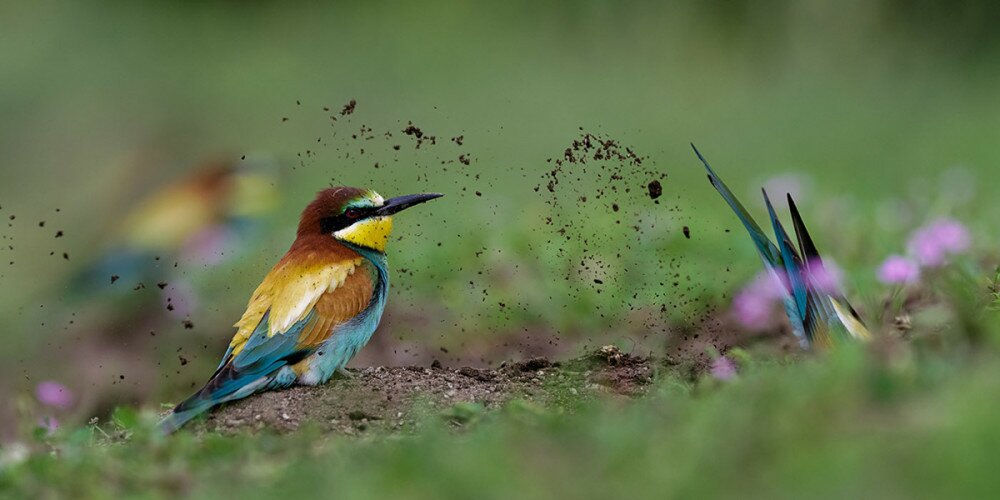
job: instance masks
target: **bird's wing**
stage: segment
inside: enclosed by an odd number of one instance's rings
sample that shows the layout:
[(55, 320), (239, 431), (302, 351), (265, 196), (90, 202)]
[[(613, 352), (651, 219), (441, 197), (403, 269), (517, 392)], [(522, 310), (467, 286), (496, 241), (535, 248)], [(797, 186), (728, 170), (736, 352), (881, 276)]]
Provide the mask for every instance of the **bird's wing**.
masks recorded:
[(811, 344), (826, 346), (833, 342), (833, 329), (841, 332), (845, 329), (853, 338), (866, 339), (871, 336), (856, 312), (838, 290), (825, 290), (817, 286), (813, 266), (823, 266), (820, 256), (791, 197), (788, 199), (798, 244), (798, 250), (779, 220), (765, 191), (764, 196), (777, 242), (777, 246), (770, 240), (741, 203), (716, 174), (696, 147), (692, 144), (694, 151), (707, 170), (709, 180), (737, 215), (749, 233), (767, 269), (781, 282), (786, 292), (785, 309), (795, 332), (805, 347)]
[(803, 317), (799, 312), (800, 306), (793, 294), (793, 289), (789, 280), (786, 276), (786, 262), (781, 249), (772, 242), (741, 203), (722, 180), (717, 175), (696, 147), (692, 143), (692, 148), (707, 170), (709, 180), (736, 214), (747, 230), (767, 270), (785, 292), (784, 306), (794, 332), (804, 347), (808, 347), (807, 331), (803, 323)]
[(331, 261), (319, 259), (313, 256), (308, 256), (302, 259), (287, 258), (282, 260), (265, 278), (253, 294), (243, 315), (234, 325), (238, 330), (230, 344), (234, 355), (242, 351), (260, 324), (265, 314), (269, 313), (266, 337), (270, 338), (280, 333), (285, 333), (295, 324), (304, 319), (326, 293), (333, 292), (343, 285), (362, 263), (361, 257)]
[(365, 310), (372, 298), (374, 287), (372, 276), (359, 258), (330, 263), (318, 264), (277, 265), (268, 275), (252, 297), (247, 311), (237, 324), (238, 331), (215, 373), (204, 387), (177, 407), (175, 413), (201, 409), (232, 399), (246, 396), (284, 366), (292, 366), (316, 351), (338, 326), (347, 322)]
[[(330, 331), (323, 326), (331, 326), (347, 320), (363, 310), (371, 296), (371, 276), (365, 272), (355, 275), (363, 261), (362, 257), (329, 261), (312, 255), (308, 255), (298, 259), (290, 258), (283, 259), (267, 276), (251, 297), (246, 312), (234, 326), (238, 329), (230, 344), (230, 357), (235, 359), (248, 350), (254, 350), (276, 336), (297, 336), (296, 340), (306, 346), (323, 341)], [(364, 290), (368, 291), (367, 298), (355, 296)], [(253, 357), (249, 353), (244, 357)]]
[[(352, 264), (342, 264), (335, 270), (327, 270), (319, 276), (328, 283), (328, 287), (320, 287), (314, 284), (319, 278), (312, 276), (297, 279), (306, 282), (282, 288), (282, 294), (288, 290), (304, 292), (300, 297), (279, 294), (280, 299), (273, 302), (258, 324), (246, 339), (230, 345), (231, 352), (223, 362), (223, 366), (228, 365), (238, 372), (259, 365), (269, 365), (279, 360), (284, 360), (284, 364), (293, 365), (319, 348), (329, 337), (335, 328), (362, 313), (371, 300), (374, 288), (370, 273), (365, 268)], [(288, 322), (291, 314), (295, 314), (288, 327), (278, 326)], [(298, 312), (300, 304), (307, 304), (302, 312)], [(315, 296), (308, 295), (319, 288)], [(293, 304), (285, 306), (289, 301)]]
[(803, 278), (803, 261), (793, 245), (788, 234), (783, 227), (765, 190), (762, 190), (763, 195), (776, 238), (778, 247), (781, 254), (784, 267), (784, 275), (787, 280), (787, 285), (796, 305), (796, 310), (804, 325), (809, 331), (809, 324), (814, 320), (811, 316), (809, 291)]
[(746, 209), (720, 178), (716, 174), (707, 161), (692, 143), (692, 148), (707, 170), (709, 181), (722, 196), (736, 214), (749, 233), (762, 259), (768, 267), (775, 266), (782, 267), (781, 252), (770, 240)]
[[(860, 316), (846, 298), (842, 290), (825, 290), (823, 300), (818, 300), (820, 307), (819, 312), (827, 323), (838, 321), (852, 338), (860, 340), (870, 340), (872, 336)], [(806, 278), (812, 282), (814, 277), (821, 273), (827, 273), (825, 269), (813, 269), (824, 265), (821, 257), (805, 225), (793, 199), (789, 193), (787, 198), (801, 253), (805, 260), (806, 272)], [(816, 289), (820, 288), (813, 283), (811, 288)], [(831, 282), (824, 285), (830, 286)]]
[(122, 224), (120, 237), (122, 244), (130, 248), (151, 251), (174, 251), (201, 230), (219, 221), (217, 202), (204, 196), (200, 192), (185, 185), (169, 187), (151, 196), (129, 213)]

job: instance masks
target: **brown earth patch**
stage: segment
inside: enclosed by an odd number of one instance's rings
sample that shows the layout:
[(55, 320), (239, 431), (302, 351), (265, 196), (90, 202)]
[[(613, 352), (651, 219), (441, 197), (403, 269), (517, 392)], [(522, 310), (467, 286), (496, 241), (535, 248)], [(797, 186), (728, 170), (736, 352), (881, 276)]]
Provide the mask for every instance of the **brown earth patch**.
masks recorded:
[(495, 369), (464, 367), (454, 369), (435, 364), (431, 367), (372, 367), (351, 371), (351, 378), (337, 377), (326, 385), (313, 387), (295, 387), (285, 390), (260, 394), (222, 407), (194, 426), (196, 430), (228, 433), (246, 429), (270, 429), (282, 432), (294, 430), (306, 424), (315, 425), (325, 432), (348, 435), (360, 435), (373, 431), (405, 431), (413, 428), (427, 412), (437, 413), (447, 419), (452, 409), (470, 405), (487, 409), (497, 408), (516, 398), (544, 404), (560, 404), (566, 401), (606, 396), (640, 396), (654, 379), (656, 368), (653, 360), (623, 353), (613, 346), (607, 346), (592, 354), (566, 363), (554, 362), (546, 358), (535, 358), (515, 363), (506, 363)]

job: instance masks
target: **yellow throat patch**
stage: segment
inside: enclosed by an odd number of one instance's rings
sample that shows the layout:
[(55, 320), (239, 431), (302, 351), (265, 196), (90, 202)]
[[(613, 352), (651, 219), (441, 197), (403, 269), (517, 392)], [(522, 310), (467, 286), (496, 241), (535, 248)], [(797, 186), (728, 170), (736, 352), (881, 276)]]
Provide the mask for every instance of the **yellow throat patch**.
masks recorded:
[(352, 244), (376, 250), (384, 253), (393, 225), (391, 216), (383, 216), (381, 217), (374, 217), (362, 220), (338, 231), (334, 232), (334, 236), (338, 239)]

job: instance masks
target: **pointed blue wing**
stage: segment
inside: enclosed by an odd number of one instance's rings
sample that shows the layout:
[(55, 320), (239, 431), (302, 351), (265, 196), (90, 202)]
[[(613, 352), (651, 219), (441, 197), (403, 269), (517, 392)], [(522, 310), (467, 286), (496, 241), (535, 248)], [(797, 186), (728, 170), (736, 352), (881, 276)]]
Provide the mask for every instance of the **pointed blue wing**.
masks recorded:
[(707, 161), (693, 144), (691, 144), (693, 150), (706, 169), (710, 182), (734, 211), (749, 233), (765, 265), (783, 267), (781, 253), (771, 241), (745, 208), (727, 186), (716, 174)]
[[(808, 348), (810, 337), (807, 332), (806, 316), (802, 314), (800, 304), (805, 303), (805, 298), (796, 298), (796, 291), (801, 295), (801, 286), (797, 287), (786, 277), (789, 273), (789, 264), (794, 268), (801, 267), (794, 260), (795, 255), (794, 250), (789, 248), (791, 252), (783, 251), (771, 241), (738, 199), (718, 176), (693, 144), (693, 150), (705, 167), (708, 174), (708, 178), (711, 183), (733, 210), (746, 228), (765, 266), (775, 279), (781, 283), (785, 291), (784, 308), (793, 328), (793, 332), (804, 348)], [(779, 244), (783, 241), (779, 235)], [(773, 216), (772, 221), (777, 221)]]
[(810, 320), (808, 303), (809, 299), (809, 292), (803, 278), (803, 263), (801, 258), (793, 247), (789, 237), (778, 218), (766, 191), (762, 189), (763, 195), (776, 238), (778, 247), (784, 264), (784, 274), (788, 282), (788, 287), (795, 301), (797, 314), (807, 328), (807, 332)]

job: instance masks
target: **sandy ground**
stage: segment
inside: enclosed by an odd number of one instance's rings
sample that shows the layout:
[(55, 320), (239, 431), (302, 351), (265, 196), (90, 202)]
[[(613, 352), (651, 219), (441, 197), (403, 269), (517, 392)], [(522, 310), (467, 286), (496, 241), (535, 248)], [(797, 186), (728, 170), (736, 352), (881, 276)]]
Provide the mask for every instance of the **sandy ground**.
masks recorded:
[(548, 403), (567, 394), (582, 396), (603, 394), (618, 397), (629, 397), (643, 394), (658, 368), (657, 361), (625, 354), (612, 347), (606, 347), (586, 357), (563, 364), (540, 358), (503, 365), (497, 369), (447, 368), (436, 363), (431, 367), (374, 367), (351, 371), (351, 378), (337, 377), (326, 385), (314, 387), (295, 387), (287, 390), (265, 393), (230, 404), (214, 412), (206, 420), (194, 424), (195, 428), (204, 431), (232, 432), (248, 428), (290, 431), (307, 424), (315, 425), (327, 432), (350, 435), (356, 435), (375, 430), (411, 430), (419, 419), (420, 412), (436, 412), (460, 425), (465, 417), (461, 408), (496, 408), (515, 398)]

